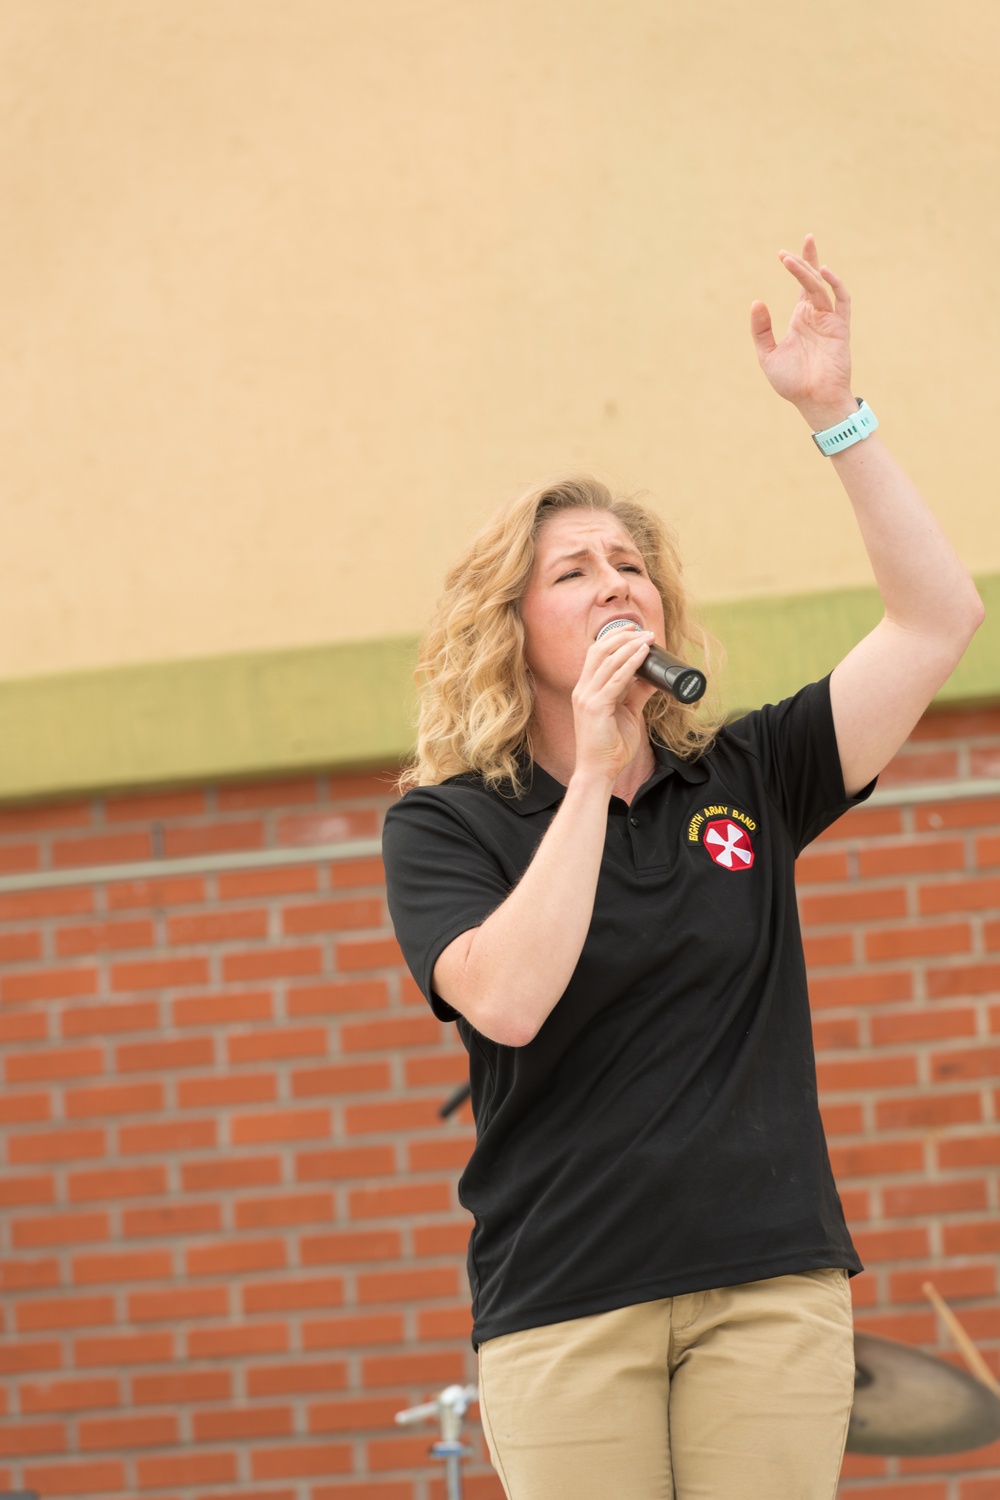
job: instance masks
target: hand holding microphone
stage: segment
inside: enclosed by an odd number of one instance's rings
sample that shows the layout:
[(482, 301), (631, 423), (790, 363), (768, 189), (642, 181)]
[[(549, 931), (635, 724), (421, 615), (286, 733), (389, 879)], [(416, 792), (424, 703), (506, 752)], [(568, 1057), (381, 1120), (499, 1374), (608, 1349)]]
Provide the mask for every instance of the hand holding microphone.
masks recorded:
[[(705, 675), (696, 668), (688, 666), (659, 646), (651, 643), (648, 653), (637, 670), (636, 675), (656, 687), (669, 692), (681, 703), (690, 704), (699, 700), (706, 690), (707, 682)], [(625, 628), (637, 631), (641, 628), (632, 619), (623, 618), (610, 621), (601, 628), (596, 639), (600, 640), (607, 634), (615, 630)]]

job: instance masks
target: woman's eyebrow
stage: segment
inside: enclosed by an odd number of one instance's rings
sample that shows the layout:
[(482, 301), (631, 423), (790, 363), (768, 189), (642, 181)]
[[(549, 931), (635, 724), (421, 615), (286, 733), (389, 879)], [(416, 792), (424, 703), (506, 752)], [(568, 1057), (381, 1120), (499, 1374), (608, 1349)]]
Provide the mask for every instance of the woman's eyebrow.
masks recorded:
[[(557, 566), (567, 562), (585, 559), (597, 550), (585, 547), (570, 553), (562, 554), (551, 560), (550, 566)], [(627, 555), (640, 558), (639, 552), (632, 547), (618, 544), (604, 551), (605, 556)]]

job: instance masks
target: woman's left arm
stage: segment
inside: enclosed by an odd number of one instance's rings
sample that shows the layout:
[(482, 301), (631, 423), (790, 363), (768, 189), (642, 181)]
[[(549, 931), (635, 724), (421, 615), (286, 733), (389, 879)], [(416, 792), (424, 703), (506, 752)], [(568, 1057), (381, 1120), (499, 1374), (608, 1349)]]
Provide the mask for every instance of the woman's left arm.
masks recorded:
[[(983, 606), (971, 578), (918, 491), (875, 433), (826, 461), (834, 466), (852, 502), (885, 609), (883, 619), (834, 669), (831, 680), (832, 706), (845, 787), (850, 796), (862, 789), (892, 758), (960, 659), (983, 617)], [(843, 282), (827, 266), (820, 266), (813, 237), (807, 236), (801, 257), (782, 251), (781, 260), (801, 287), (785, 339), (775, 343), (768, 309), (758, 301), (751, 308), (751, 328), (761, 366), (776, 391), (796, 405), (814, 433), (835, 425), (858, 411), (850, 383), (850, 300)]]

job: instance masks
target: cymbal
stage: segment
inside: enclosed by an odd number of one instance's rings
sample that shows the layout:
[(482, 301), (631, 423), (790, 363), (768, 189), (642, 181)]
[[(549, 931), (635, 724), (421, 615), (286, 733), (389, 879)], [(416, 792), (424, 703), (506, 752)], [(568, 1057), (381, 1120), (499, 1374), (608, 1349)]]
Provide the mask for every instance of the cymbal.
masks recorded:
[(855, 1398), (848, 1431), (847, 1449), (852, 1452), (888, 1455), (930, 1455), (961, 1451), (986, 1445), (1000, 1436), (1000, 1399), (980, 1381), (940, 1359), (896, 1341), (862, 1332), (855, 1332), (856, 1383)]

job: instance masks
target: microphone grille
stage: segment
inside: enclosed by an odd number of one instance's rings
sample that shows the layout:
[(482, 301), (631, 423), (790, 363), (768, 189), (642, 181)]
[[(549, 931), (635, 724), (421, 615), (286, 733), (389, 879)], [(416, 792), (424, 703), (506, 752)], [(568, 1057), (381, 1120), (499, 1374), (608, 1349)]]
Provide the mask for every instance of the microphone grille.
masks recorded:
[(630, 619), (616, 619), (606, 623), (601, 629), (596, 638), (598, 642), (609, 632), (626, 627), (636, 631), (640, 630), (640, 626)]

